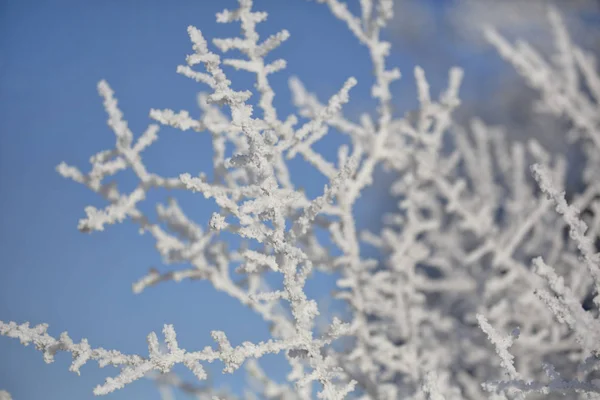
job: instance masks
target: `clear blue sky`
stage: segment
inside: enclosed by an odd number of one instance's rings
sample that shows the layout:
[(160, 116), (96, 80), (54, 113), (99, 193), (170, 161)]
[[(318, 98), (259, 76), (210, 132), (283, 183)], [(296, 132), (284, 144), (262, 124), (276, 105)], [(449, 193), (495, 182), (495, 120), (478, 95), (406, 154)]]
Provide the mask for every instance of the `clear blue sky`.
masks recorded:
[[(192, 50), (185, 28), (191, 24), (201, 29), (207, 38), (230, 36), (240, 30), (237, 25), (216, 25), (215, 13), (225, 7), (235, 8), (235, 1), (76, 0), (0, 0), (0, 203), (2, 218), (0, 225), (0, 320), (50, 324), (49, 332), (55, 336), (66, 330), (77, 341), (86, 336), (93, 346), (147, 355), (146, 334), (161, 330), (163, 323), (174, 323), (181, 346), (194, 351), (212, 343), (209, 333), (212, 329), (225, 330), (233, 344), (266, 339), (269, 331), (258, 317), (202, 282), (166, 283), (136, 296), (130, 286), (152, 266), (162, 267), (151, 236), (138, 236), (136, 226), (127, 222), (90, 235), (79, 233), (76, 227), (86, 205), (105, 206), (101, 198), (84, 187), (59, 176), (53, 168), (63, 160), (87, 172), (89, 156), (114, 146), (114, 135), (106, 125), (106, 117), (95, 86), (100, 79), (108, 80), (135, 135), (141, 134), (149, 122), (149, 108), (187, 109), (196, 116), (196, 93), (207, 88), (176, 74), (175, 69)], [(302, 0), (256, 0), (255, 8), (271, 14), (260, 30), (264, 37), (286, 27), (292, 36), (274, 55), (288, 60), (288, 69), (273, 76), (277, 107), (282, 116), (292, 112), (287, 82), (289, 75), (298, 75), (323, 101), (336, 92), (350, 75), (359, 81), (346, 108), (349, 116), (373, 106), (369, 98), (371, 66), (363, 49), (340, 21), (334, 19), (324, 6)], [(92, 398), (92, 388), (117, 371), (109, 367), (103, 370), (91, 363), (82, 368), (80, 377), (68, 371), (70, 356), (61, 353), (52, 366), (45, 365), (40, 352), (22, 346), (17, 340), (0, 337), (0, 388), (11, 392), (15, 400), (32, 399), (63, 400)], [(184, 172), (197, 173), (210, 167), (209, 136), (162, 128), (157, 142), (144, 154), (149, 170), (171, 176)], [(412, 70), (420, 60), (409, 52), (398, 52), (390, 61), (402, 70), (404, 79), (394, 86), (400, 111), (413, 108), (416, 104)], [(151, 382), (142, 380), (110, 395), (109, 399), (160, 399)], [(184, 208), (204, 226), (212, 208), (198, 195), (183, 197)], [(294, 163), (293, 177), (313, 195), (319, 194), (325, 181)], [(214, 382), (239, 393), (244, 372), (222, 376), (220, 363), (211, 367)], [(359, 226), (371, 225), (368, 213), (378, 203), (376, 191), (362, 197), (359, 213)], [(430, 76), (435, 94), (446, 79), (445, 71), (453, 64), (444, 61), (431, 66), (436, 72)], [(310, 285), (310, 294), (319, 299), (326, 297), (333, 280), (329, 278)], [(276, 357), (266, 358), (265, 367), (278, 378), (285, 376)], [(338, 142), (327, 138), (318, 147), (330, 156), (335, 153)], [(155, 200), (164, 200), (164, 195), (150, 198), (144, 209), (151, 210)], [(248, 77), (231, 74), (242, 85), (249, 85)], [(131, 176), (124, 175), (124, 188), (131, 187)]]

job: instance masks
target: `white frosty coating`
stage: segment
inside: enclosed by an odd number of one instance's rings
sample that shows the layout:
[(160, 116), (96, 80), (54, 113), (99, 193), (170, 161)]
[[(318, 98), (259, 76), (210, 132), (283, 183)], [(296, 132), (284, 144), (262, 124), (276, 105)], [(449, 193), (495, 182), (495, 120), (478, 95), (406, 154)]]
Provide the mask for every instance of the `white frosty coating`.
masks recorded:
[[(487, 333), (502, 360), (502, 366), (508, 372), (509, 380), (487, 382), (484, 386), (488, 391), (503, 392), (521, 398), (532, 392), (547, 394), (554, 392), (566, 394), (581, 393), (592, 397), (600, 395), (600, 386), (595, 378), (587, 382), (580, 374), (596, 370), (598, 358), (600, 354), (600, 322), (597, 316), (583, 309), (580, 296), (566, 285), (563, 277), (558, 275), (540, 256), (533, 260), (534, 271), (546, 280), (553, 293), (538, 288), (535, 293), (555, 316), (558, 321), (568, 326), (582, 350), (583, 360), (578, 372), (580, 376), (576, 379), (564, 379), (552, 364), (542, 364), (549, 382), (524, 380), (514, 367), (513, 356), (507, 349), (514, 343), (511, 336), (503, 339), (491, 326), (483, 316), (478, 316), (479, 323), (483, 331)], [(579, 218), (579, 210), (566, 202), (565, 195), (554, 186), (550, 172), (539, 164), (534, 164), (531, 170), (541, 190), (555, 203), (557, 212), (562, 216), (569, 229), (570, 235), (582, 256), (582, 261), (592, 279), (594, 302), (598, 307), (598, 289), (600, 282), (598, 271), (600, 267), (600, 254), (596, 252), (590, 237), (586, 235), (587, 225)]]
[(600, 113), (598, 112), (600, 100), (600, 76), (597, 72), (597, 64), (595, 56), (572, 43), (564, 23), (556, 9), (548, 6), (548, 18), (551, 24), (556, 46), (556, 51), (552, 58), (552, 62), (548, 61), (527, 43), (519, 40), (514, 45), (510, 43), (493, 28), (487, 28), (484, 33), (488, 41), (494, 45), (502, 56), (513, 65), (526, 80), (528, 84), (539, 92), (541, 97), (538, 107), (541, 111), (564, 117), (572, 123), (574, 128), (569, 132), (569, 137), (573, 139), (583, 137), (591, 143), (583, 149), (589, 158), (584, 175), (589, 184), (595, 184), (600, 158)]
[(423, 390), (427, 396), (427, 400), (445, 400), (445, 398), (439, 390), (437, 383), (438, 376), (433, 372), (428, 372), (425, 377), (423, 386)]
[[(201, 278), (254, 311), (271, 326), (271, 340), (232, 346), (224, 332), (212, 331), (216, 347), (188, 353), (178, 345), (173, 326), (164, 325), (165, 348), (153, 332), (148, 337), (148, 356), (127, 355), (72, 341), (66, 333), (55, 339), (46, 333), (47, 326), (0, 322), (0, 334), (34, 343), (49, 362), (59, 350), (73, 355), (73, 372), (90, 360), (120, 368), (120, 372), (96, 389), (97, 394), (107, 393), (144, 376), (154, 379), (166, 400), (172, 388), (190, 388), (172, 372), (172, 367), (182, 363), (200, 379), (207, 378), (201, 363), (220, 360), (228, 374), (245, 365), (253, 385), (246, 398), (312, 399), (316, 380), (319, 398), (446, 400), (521, 397), (533, 392), (592, 395), (598, 394), (599, 325), (594, 312), (582, 307), (597, 286), (598, 259), (593, 242), (600, 230), (600, 182), (593, 170), (600, 165), (597, 116), (600, 82), (591, 56), (572, 46), (556, 12), (550, 11), (559, 54), (553, 67), (523, 43), (513, 47), (492, 29), (487, 36), (542, 94), (544, 109), (571, 119), (590, 156), (585, 191), (575, 196), (570, 206), (550, 182), (561, 185), (565, 177), (566, 161), (548, 154), (538, 143), (507, 143), (504, 132), (475, 118), (464, 128), (452, 121), (463, 73), (458, 67), (450, 69), (447, 88), (436, 98), (421, 67), (414, 70), (419, 108), (403, 117), (394, 113), (391, 84), (401, 76), (399, 70), (385, 66), (391, 45), (380, 37), (393, 15), (392, 0), (360, 0), (360, 15), (353, 15), (341, 0), (322, 0), (367, 49), (375, 71), (371, 91), (378, 107), (355, 118), (344, 115), (344, 105), (350, 101), (354, 78), (338, 82), (340, 90), (323, 103), (295, 78), (288, 80), (298, 113), (279, 117), (268, 77), (286, 67), (285, 59), (264, 60), (291, 35), (284, 29), (261, 41), (255, 28), (268, 14), (254, 11), (250, 0), (240, 0), (238, 9), (217, 14), (218, 23), (241, 23), (241, 37), (213, 39), (212, 44), (225, 54), (231, 50), (240, 58), (225, 58), (211, 50), (200, 29), (188, 27), (194, 51), (176, 71), (211, 89), (197, 97), (201, 116), (186, 111), (150, 110), (150, 117), (160, 124), (212, 136), (214, 172), (163, 178), (147, 170), (141, 153), (158, 138), (158, 125), (152, 125), (135, 141), (106, 81), (97, 85), (116, 138), (115, 148), (93, 155), (89, 174), (62, 163), (57, 168), (62, 175), (87, 186), (108, 200), (106, 209), (88, 208), (78, 227), (86, 233), (128, 219), (153, 236), (165, 265), (151, 270), (131, 286), (138, 294), (162, 282)], [(397, 210), (383, 216), (385, 225), (379, 232), (357, 232), (355, 205), (380, 166), (395, 175), (389, 192), (398, 199)], [(152, 188), (194, 191), (215, 202), (219, 210), (201, 224), (191, 220), (173, 197), (158, 206), (156, 222), (137, 208)], [(339, 274), (335, 296), (347, 305), (346, 321), (326, 315), (304, 291), (315, 270)], [(311, 199), (294, 185), (286, 160), (300, 156), (328, 179), (321, 195)], [(276, 382), (262, 370), (257, 359), (268, 353), (281, 353), (291, 366), (286, 382)], [(332, 129), (348, 136), (350, 144), (339, 148), (335, 162), (320, 155), (314, 145)], [(251, 73), (256, 79), (254, 91), (235, 91), (227, 75), (228, 67)], [(104, 179), (131, 168), (140, 183), (129, 193), (120, 193), (115, 183), (103, 183)], [(551, 211), (552, 202), (538, 192), (526, 168), (532, 161), (545, 166), (533, 168), (541, 188), (555, 203), (564, 220)], [(193, 393), (201, 398), (235, 398), (203, 386)], [(221, 237), (222, 233), (238, 235), (243, 242), (234, 249)], [(594, 209), (594, 218), (582, 223), (576, 209)], [(279, 276), (281, 288), (269, 288), (265, 275)], [(366, 257), (366, 245), (380, 251), (377, 258)], [(320, 238), (325, 231), (335, 251)], [(563, 238), (562, 229), (570, 229), (572, 240)], [(185, 268), (170, 268), (168, 264), (187, 264)], [(573, 254), (579, 248), (583, 263)], [(584, 99), (581, 83), (589, 89)]]
[[(597, 316), (584, 309), (580, 298), (551, 267), (547, 265), (540, 256), (533, 260), (534, 271), (546, 280), (553, 293), (540, 289), (536, 290), (536, 294), (554, 315), (559, 322), (568, 326), (582, 350), (585, 358), (579, 369), (579, 375), (598, 369), (597, 362), (600, 355), (600, 321)], [(507, 351), (512, 342), (512, 338), (502, 339), (487, 322), (484, 317), (478, 316), (480, 325), (495, 345), (502, 360), (502, 366), (508, 373), (510, 379), (505, 381), (487, 382), (484, 386), (490, 391), (510, 393), (523, 398), (527, 393), (536, 392), (547, 394), (554, 392), (566, 394), (582, 393), (596, 399), (600, 394), (600, 382), (594, 379), (587, 381), (583, 379), (566, 379), (560, 376), (553, 364), (543, 364), (549, 382), (523, 380), (514, 367), (512, 355)], [(576, 244), (588, 273), (591, 277), (595, 295), (594, 302), (598, 308), (598, 289), (600, 285), (600, 277), (598, 273), (600, 266), (600, 253), (596, 252), (590, 237), (586, 235), (587, 225), (579, 218), (579, 210), (566, 202), (564, 192), (560, 192), (553, 184), (551, 174), (542, 165), (534, 164), (531, 170), (541, 190), (555, 203), (557, 212), (561, 214), (569, 230), (571, 238)]]
[[(600, 162), (600, 79), (595, 58), (572, 43), (564, 24), (557, 11), (548, 6), (548, 16), (554, 35), (556, 51), (551, 61), (546, 61), (543, 55), (523, 41), (518, 41), (513, 46), (493, 28), (487, 28), (485, 33), (487, 38), (541, 96), (538, 106), (539, 110), (567, 118), (575, 128), (570, 133), (570, 139), (579, 139), (588, 158), (582, 178), (587, 185), (584, 192), (574, 198), (571, 205), (567, 203), (564, 192), (559, 189), (561, 180), (545, 168), (546, 160), (532, 167), (532, 172), (542, 192), (555, 204), (572, 241), (581, 255), (579, 259), (569, 253), (573, 246), (563, 251), (558, 238), (552, 240), (552, 249), (543, 257), (535, 257), (532, 262), (535, 273), (542, 277), (551, 292), (536, 284), (534, 292), (562, 325), (549, 321), (541, 329), (549, 335), (557, 335), (561, 326), (567, 326), (571, 332), (561, 334), (575, 339), (576, 345), (560, 345), (578, 365), (565, 363), (563, 358), (539, 358), (538, 365), (545, 375), (535, 376), (530, 373), (520, 373), (523, 378), (500, 381), (489, 381), (483, 386), (489, 391), (523, 397), (531, 393), (537, 392), (548, 395), (553, 392), (578, 398), (598, 398), (600, 390), (599, 382), (592, 373), (599, 368), (598, 359), (600, 352), (600, 323), (597, 318), (600, 299), (598, 292), (600, 285), (600, 257), (593, 242), (598, 239), (598, 231), (600, 223), (598, 201), (593, 199), (598, 195), (598, 173)], [(591, 209), (594, 214), (591, 224), (584, 222), (579, 212), (585, 208)], [(593, 298), (594, 310), (585, 310), (583, 304)], [(544, 354), (544, 346), (538, 345), (538, 353)], [(519, 350), (518, 356), (522, 357), (524, 352)], [(508, 372), (514, 371), (514, 367), (509, 367)], [(517, 344), (524, 339), (523, 334)]]
[(12, 400), (10, 393), (4, 390), (0, 390), (0, 400)]
[[(596, 293), (600, 293), (600, 257), (600, 253), (596, 253), (592, 239), (585, 235), (588, 227), (579, 217), (579, 210), (566, 202), (564, 192), (560, 192), (554, 187), (550, 173), (540, 165), (536, 164), (531, 167), (534, 176), (539, 185), (541, 190), (556, 204), (556, 211), (562, 215), (569, 228), (570, 237), (574, 240), (583, 257), (584, 262), (589, 271), (591, 276), (596, 284)], [(596, 297), (595, 301), (600, 301), (600, 297)], [(600, 305), (598, 302), (595, 305)]]
[(485, 332), (489, 339), (496, 348), (497, 353), (501, 360), (501, 365), (508, 373), (510, 378), (514, 379), (518, 378), (518, 372), (515, 370), (513, 356), (508, 352), (508, 348), (512, 345), (514, 340), (518, 338), (519, 334), (519, 330), (517, 327), (508, 337), (503, 337), (497, 332), (493, 328), (488, 322), (486, 318), (482, 315), (478, 314), (477, 319), (479, 325), (484, 332)]

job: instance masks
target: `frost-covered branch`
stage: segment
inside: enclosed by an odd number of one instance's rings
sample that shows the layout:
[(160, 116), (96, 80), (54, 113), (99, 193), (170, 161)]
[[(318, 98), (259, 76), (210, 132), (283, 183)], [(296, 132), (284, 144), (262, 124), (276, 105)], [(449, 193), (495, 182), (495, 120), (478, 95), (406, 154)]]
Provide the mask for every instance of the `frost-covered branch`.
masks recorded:
[[(394, 111), (394, 81), (400, 78), (399, 69), (388, 67), (391, 45), (382, 32), (392, 21), (394, 8), (391, 0), (361, 0), (356, 16), (342, 0), (321, 0), (365, 47), (373, 67), (371, 95), (377, 106), (356, 116), (345, 111), (359, 82), (353, 77), (341, 78), (328, 99), (321, 100), (296, 78), (288, 79), (296, 112), (282, 117), (277, 109), (271, 75), (285, 71), (287, 61), (270, 57), (292, 35), (285, 28), (262, 39), (256, 28), (268, 15), (254, 10), (252, 0), (239, 0), (238, 8), (217, 13), (217, 22), (240, 24), (241, 35), (208, 41), (200, 28), (187, 27), (193, 51), (176, 71), (208, 90), (198, 96), (199, 115), (186, 110), (152, 109), (148, 116), (158, 124), (211, 137), (213, 150), (212, 170), (165, 177), (151, 171), (141, 154), (158, 139), (158, 125), (153, 124), (137, 139), (126, 122), (111, 87), (103, 80), (98, 86), (115, 140), (114, 147), (91, 156), (89, 173), (61, 162), (58, 172), (98, 193), (107, 203), (104, 208), (87, 207), (78, 228), (84, 232), (102, 231), (128, 219), (153, 238), (164, 265), (153, 267), (132, 285), (133, 293), (145, 293), (160, 283), (202, 279), (256, 313), (270, 327), (271, 337), (264, 342), (231, 344), (225, 332), (212, 331), (216, 346), (193, 352), (179, 347), (172, 325), (164, 325), (164, 349), (153, 332), (148, 337), (148, 355), (142, 356), (91, 347), (85, 339), (76, 344), (65, 332), (56, 339), (47, 333), (47, 326), (0, 322), (0, 334), (34, 344), (49, 363), (58, 351), (72, 354), (71, 370), (76, 372), (89, 361), (120, 368), (120, 372), (95, 389), (96, 394), (107, 394), (145, 376), (155, 380), (166, 400), (174, 387), (200, 398), (229, 397), (204, 384), (200, 388), (182, 381), (171, 370), (181, 363), (202, 380), (207, 378), (201, 363), (221, 360), (226, 374), (245, 366), (252, 386), (247, 398), (311, 400), (317, 383), (319, 399), (444, 400), (482, 399), (490, 392), (522, 398), (529, 393), (598, 394), (594, 372), (600, 368), (600, 326), (598, 320), (600, 265), (596, 244), (600, 230), (600, 184), (594, 171), (600, 166), (599, 113), (600, 83), (592, 57), (573, 46), (556, 11), (550, 11), (558, 55), (552, 64), (522, 41), (513, 46), (492, 28), (485, 31), (488, 38), (541, 95), (545, 110), (569, 119), (584, 139), (590, 161), (584, 177), (587, 187), (568, 204), (561, 188), (566, 180), (567, 160), (548, 153), (538, 142), (509, 141), (503, 129), (475, 117), (462, 127), (453, 119), (464, 71), (456, 67), (449, 70), (447, 88), (433, 94), (426, 72), (418, 66), (413, 69), (419, 108), (401, 116)], [(383, 217), (380, 231), (360, 231), (356, 222), (360, 196), (371, 187), (380, 168), (390, 174), (389, 193), (397, 208)], [(344, 304), (343, 319), (327, 315), (306, 290), (318, 270), (336, 276), (335, 298)], [(312, 199), (294, 184), (290, 161), (299, 156), (327, 180), (322, 191)], [(216, 209), (206, 221), (193, 221), (175, 196), (188, 191), (213, 202)], [(286, 382), (275, 381), (257, 360), (268, 353), (278, 354), (290, 364)], [(332, 130), (347, 136), (348, 144), (339, 147), (336, 160), (328, 160), (315, 145)], [(157, 204), (155, 218), (141, 211), (150, 191), (161, 188), (173, 191), (166, 204)], [(118, 190), (118, 173), (131, 170), (138, 183), (128, 194)], [(231, 68), (249, 74), (255, 85), (246, 91), (230, 79)], [(593, 211), (590, 217), (579, 215), (583, 207)], [(526, 166), (535, 163), (533, 180)]]

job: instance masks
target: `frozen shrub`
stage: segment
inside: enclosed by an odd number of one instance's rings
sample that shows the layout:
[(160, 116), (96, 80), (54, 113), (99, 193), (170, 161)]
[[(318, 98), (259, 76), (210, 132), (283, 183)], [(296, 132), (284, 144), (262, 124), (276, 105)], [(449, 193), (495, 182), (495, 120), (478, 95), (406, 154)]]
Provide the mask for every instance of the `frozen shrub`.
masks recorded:
[[(391, 46), (380, 34), (392, 18), (392, 0), (361, 0), (358, 17), (341, 0), (321, 0), (369, 52), (374, 72), (371, 94), (378, 104), (376, 109), (351, 119), (343, 110), (357, 81), (349, 76), (327, 102), (318, 100), (293, 76), (289, 82), (298, 114), (279, 116), (268, 77), (285, 69), (285, 59), (264, 60), (290, 36), (286, 29), (261, 41), (255, 27), (268, 16), (253, 10), (251, 0), (239, 0), (239, 8), (217, 13), (217, 22), (241, 24), (241, 37), (213, 39), (211, 48), (198, 28), (187, 28), (194, 51), (176, 71), (210, 89), (199, 96), (200, 118), (194, 119), (188, 111), (150, 110), (150, 117), (159, 124), (211, 135), (214, 153), (212, 172), (164, 177), (147, 170), (141, 154), (156, 140), (160, 125), (152, 125), (136, 139), (124, 119), (111, 88), (104, 80), (97, 85), (116, 138), (115, 147), (92, 156), (90, 173), (61, 162), (58, 172), (99, 194), (109, 203), (103, 210), (88, 206), (78, 228), (83, 232), (102, 231), (109, 225), (128, 219), (153, 237), (166, 266), (163, 271), (153, 269), (132, 285), (136, 294), (165, 281), (203, 279), (252, 310), (270, 324), (272, 337), (266, 342), (231, 345), (225, 332), (212, 331), (215, 346), (194, 351), (181, 348), (172, 325), (164, 325), (162, 344), (155, 332), (148, 335), (148, 355), (139, 356), (93, 347), (84, 339), (76, 344), (66, 332), (55, 338), (47, 333), (48, 326), (0, 322), (0, 334), (34, 344), (49, 363), (60, 350), (72, 354), (71, 371), (76, 372), (90, 360), (120, 370), (93, 391), (98, 395), (110, 393), (145, 376), (155, 381), (165, 399), (174, 387), (200, 398), (229, 398), (233, 396), (183, 382), (171, 369), (181, 363), (200, 380), (208, 378), (202, 364), (220, 360), (226, 373), (236, 372), (243, 364), (255, 386), (248, 398), (309, 399), (317, 389), (319, 399), (468, 399), (522, 397), (531, 392), (596, 394), (600, 388), (593, 379), (600, 343), (596, 311), (600, 269), (594, 241), (598, 234), (600, 213), (595, 212), (588, 231), (576, 209), (598, 210), (599, 124), (600, 82), (591, 56), (572, 46), (556, 12), (550, 11), (560, 55), (552, 67), (523, 42), (513, 47), (492, 28), (486, 35), (542, 95), (541, 109), (570, 119), (590, 158), (585, 174), (586, 190), (567, 203), (560, 189), (565, 180), (567, 161), (546, 152), (538, 142), (508, 142), (502, 129), (473, 118), (466, 128), (454, 122), (451, 114), (460, 104), (458, 93), (463, 74), (459, 67), (449, 70), (447, 88), (434, 98), (422, 68), (414, 68), (419, 109), (404, 116), (392, 112), (392, 83), (400, 77), (400, 70), (386, 66)], [(395, 177), (389, 193), (397, 200), (397, 211), (382, 216), (385, 226), (378, 232), (356, 231), (356, 199), (372, 184), (377, 168), (382, 167)], [(175, 200), (157, 206), (158, 219), (154, 221), (139, 208), (149, 191), (158, 188), (194, 192), (214, 201), (219, 209), (208, 221), (193, 222)], [(338, 274), (336, 297), (347, 305), (347, 318), (328, 318), (326, 329), (317, 329), (318, 305), (303, 290), (316, 269)], [(288, 160), (300, 156), (329, 181), (318, 197), (310, 198), (291, 181)], [(350, 144), (339, 147), (335, 163), (328, 160), (312, 146), (332, 129), (348, 136)], [(286, 382), (276, 382), (260, 365), (260, 357), (268, 353), (282, 354), (291, 366)], [(235, 91), (226, 73), (232, 67), (255, 77), (255, 91)], [(122, 193), (105, 178), (130, 169), (139, 182), (130, 193)], [(271, 289), (265, 276), (278, 276), (282, 289)], [(237, 249), (225, 240), (225, 234), (242, 238)], [(365, 256), (367, 247), (378, 249), (379, 258)], [(238, 50), (243, 58), (225, 58), (229, 50)], [(169, 269), (173, 263), (187, 263), (187, 269)], [(243, 280), (234, 279), (233, 272), (245, 275)], [(317, 233), (328, 232), (328, 243)], [(533, 178), (528, 166), (535, 163)]]

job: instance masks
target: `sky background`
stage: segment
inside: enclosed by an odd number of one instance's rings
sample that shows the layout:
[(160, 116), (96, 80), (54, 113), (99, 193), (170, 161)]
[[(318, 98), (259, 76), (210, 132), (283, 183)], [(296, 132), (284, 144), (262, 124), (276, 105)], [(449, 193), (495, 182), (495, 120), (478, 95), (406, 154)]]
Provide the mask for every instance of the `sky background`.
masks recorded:
[[(80, 233), (76, 227), (86, 205), (105, 206), (101, 198), (83, 186), (61, 177), (54, 169), (62, 160), (88, 172), (90, 155), (114, 147), (114, 135), (108, 127), (96, 83), (105, 78), (112, 87), (133, 133), (139, 136), (149, 123), (149, 108), (187, 109), (197, 117), (196, 94), (206, 88), (174, 72), (192, 50), (186, 29), (189, 24), (201, 29), (207, 39), (237, 35), (239, 26), (215, 24), (215, 13), (226, 7), (235, 9), (234, 1), (78, 0), (0, 0), (0, 222), (0, 320), (50, 324), (49, 333), (55, 336), (66, 330), (76, 342), (87, 337), (92, 346), (147, 355), (146, 335), (152, 331), (160, 332), (164, 323), (174, 324), (181, 346), (192, 351), (212, 344), (210, 330), (224, 330), (233, 344), (268, 339), (268, 328), (258, 317), (204, 282), (165, 283), (135, 296), (130, 286), (153, 266), (161, 270), (161, 261), (151, 236), (139, 236), (137, 227), (127, 221), (90, 235)], [(399, 66), (404, 78), (392, 87), (399, 116), (417, 106), (412, 72), (416, 64), (424, 67), (435, 96), (445, 86), (448, 68), (460, 64), (466, 73), (461, 95), (465, 103), (459, 115), (480, 115), (494, 123), (502, 122), (514, 127), (512, 137), (533, 136), (529, 113), (520, 120), (510, 117), (532, 97), (491, 48), (478, 39), (473, 27), (481, 18), (481, 7), (470, 1), (426, 0), (417, 4), (400, 0), (389, 35), (394, 52), (387, 65)], [(293, 112), (286, 80), (293, 75), (299, 76), (307, 88), (325, 102), (352, 75), (360, 81), (344, 109), (347, 115), (356, 115), (373, 107), (369, 94), (372, 79), (366, 51), (339, 20), (334, 19), (325, 6), (302, 0), (255, 0), (255, 9), (269, 11), (269, 20), (258, 28), (262, 38), (286, 28), (292, 35), (272, 56), (288, 60), (288, 69), (271, 76), (280, 116)], [(39, 351), (24, 347), (15, 339), (0, 337), (0, 389), (9, 390), (15, 400), (29, 399), (62, 400), (93, 398), (92, 389), (118, 370), (107, 367), (104, 371), (91, 362), (81, 369), (81, 377), (68, 371), (70, 355), (58, 354), (54, 365), (46, 366)], [(158, 141), (143, 154), (149, 170), (168, 176), (211, 170), (211, 155), (209, 135), (161, 128)], [(362, 197), (357, 210), (358, 227), (377, 227), (371, 212), (391, 206), (384, 193), (384, 178)], [(526, 34), (544, 44), (544, 18), (526, 19), (519, 25), (509, 12), (494, 10), (494, 22), (509, 31)], [(569, 12), (576, 28), (585, 24), (587, 43), (597, 46), (597, 2), (574, 2)], [(105, 397), (109, 399), (160, 399), (158, 392), (149, 380), (141, 380)], [(198, 195), (186, 195), (181, 198), (182, 208), (204, 227), (214, 207)], [(296, 162), (291, 175), (312, 197), (320, 194), (325, 180)], [(209, 367), (214, 384), (240, 394), (244, 381), (243, 369), (232, 375), (221, 375), (221, 363)], [(326, 298), (335, 278), (321, 276), (309, 285), (309, 294), (327, 306)], [(282, 380), (286, 372), (278, 357), (266, 357), (262, 366), (275, 377)], [(328, 157), (335, 155), (340, 138), (331, 137), (316, 145)], [(250, 87), (249, 77), (239, 73), (230, 73), (235, 86)], [(157, 200), (164, 201), (164, 192), (149, 197), (142, 209), (150, 211)], [(134, 182), (126, 173), (120, 181), (120, 190), (132, 189)], [(516, 97), (522, 106), (515, 111)], [(487, 110), (482, 99), (492, 104)]]

